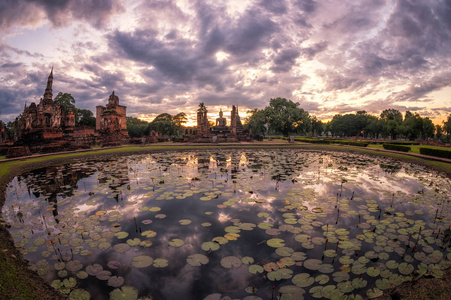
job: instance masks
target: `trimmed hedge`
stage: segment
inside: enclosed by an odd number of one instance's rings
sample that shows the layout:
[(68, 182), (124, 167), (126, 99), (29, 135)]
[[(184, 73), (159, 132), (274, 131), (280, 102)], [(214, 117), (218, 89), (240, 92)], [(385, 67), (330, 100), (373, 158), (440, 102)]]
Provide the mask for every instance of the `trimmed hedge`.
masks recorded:
[(383, 146), (384, 149), (391, 150), (406, 152), (408, 152), (412, 149), (408, 146), (400, 145), (396, 144), (392, 144), (384, 143)]
[(436, 149), (427, 147), (420, 147), (419, 150), (420, 150), (420, 154), (434, 156), (438, 157), (447, 158), (451, 159), (451, 150), (440, 149)]
[(420, 145), (420, 142), (406, 141), (392, 141), (388, 144), (401, 145)]

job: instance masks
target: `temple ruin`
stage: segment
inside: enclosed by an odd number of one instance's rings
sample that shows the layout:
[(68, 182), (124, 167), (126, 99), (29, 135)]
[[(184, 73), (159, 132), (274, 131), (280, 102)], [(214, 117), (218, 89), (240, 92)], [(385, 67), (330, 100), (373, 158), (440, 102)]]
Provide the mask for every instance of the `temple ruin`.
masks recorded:
[(96, 106), (96, 131), (100, 133), (103, 145), (107, 145), (120, 144), (128, 140), (129, 137), (127, 129), (126, 120), (126, 106), (119, 105), (119, 97), (115, 95), (114, 90), (109, 97), (108, 102), (106, 106)]
[(252, 141), (252, 134), (251, 129), (246, 130), (241, 122), (237, 107), (233, 105), (232, 108), (229, 127), (227, 124), (227, 119), (223, 115), (222, 109), (220, 109), (219, 116), (216, 120), (215, 126), (210, 126), (210, 122), (208, 121), (207, 110), (202, 102), (197, 112), (197, 129), (193, 136), (187, 136), (184, 140), (198, 142), (227, 142)]

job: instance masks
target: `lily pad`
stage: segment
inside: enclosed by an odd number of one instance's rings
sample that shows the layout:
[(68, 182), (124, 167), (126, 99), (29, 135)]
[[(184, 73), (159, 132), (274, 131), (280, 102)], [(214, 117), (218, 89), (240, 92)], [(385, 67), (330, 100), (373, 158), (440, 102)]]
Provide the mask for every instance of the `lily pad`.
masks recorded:
[(151, 265), (152, 265), (153, 259), (152, 257), (144, 255), (139, 255), (141, 256), (136, 256), (132, 258), (131, 265), (137, 268), (145, 268)]
[(272, 238), (274, 239), (271, 239), (267, 241), (267, 245), (274, 248), (284, 247), (285, 245), (284, 240), (282, 239), (276, 238)]
[(109, 293), (110, 299), (111, 300), (134, 300), (138, 299), (138, 290), (135, 288), (131, 286), (123, 286), (120, 288), (118, 288)]
[(191, 265), (192, 266), (199, 266), (207, 264), (209, 261), (208, 257), (202, 254), (193, 254), (187, 257), (187, 263)]
[(242, 260), (235, 256), (228, 256), (223, 258), (222, 257), (220, 264), (225, 268), (237, 268), (241, 266), (242, 264)]

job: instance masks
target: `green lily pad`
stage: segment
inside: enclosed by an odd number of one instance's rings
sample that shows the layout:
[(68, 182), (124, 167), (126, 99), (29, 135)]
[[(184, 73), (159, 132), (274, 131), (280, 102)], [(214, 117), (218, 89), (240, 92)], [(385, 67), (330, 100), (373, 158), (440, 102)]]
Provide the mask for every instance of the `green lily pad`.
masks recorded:
[(160, 258), (158, 258), (154, 260), (153, 265), (155, 267), (159, 268), (163, 268), (168, 266), (168, 260), (166, 259)]
[(117, 244), (113, 246), (114, 251), (118, 252), (119, 253), (124, 253), (131, 249), (130, 245), (129, 245), (125, 243), (119, 243), (121, 244)]
[(149, 256), (141, 255), (140, 256), (136, 256), (132, 258), (131, 265), (137, 268), (145, 268), (153, 264), (153, 258)]
[(241, 266), (242, 264), (242, 260), (235, 256), (228, 256), (223, 258), (222, 257), (220, 264), (225, 268), (237, 268)]
[(282, 239), (276, 238), (272, 238), (274, 239), (271, 239), (267, 241), (267, 245), (274, 248), (284, 247), (285, 245), (284, 240)]
[(280, 256), (291, 256), (294, 252), (295, 251), (291, 248), (287, 247), (280, 247), (278, 248), (277, 248), (275, 252)]
[(409, 264), (405, 262), (404, 262), (400, 264), (399, 265), (398, 269), (401, 274), (406, 275), (411, 275), (414, 270), (414, 269), (413, 265)]
[(124, 278), (120, 276), (111, 276), (108, 280), (107, 284), (112, 287), (116, 288), (122, 286), (124, 282)]
[(310, 270), (318, 270), (319, 267), (322, 263), (322, 261), (318, 259), (309, 259), (305, 261), (304, 262), (304, 267)]
[(69, 295), (69, 299), (72, 300), (88, 300), (91, 298), (90, 293), (85, 290), (80, 288), (72, 291)]
[(192, 266), (199, 266), (207, 264), (209, 261), (208, 257), (202, 254), (191, 254), (193, 255), (189, 255), (186, 262)]
[(248, 269), (250, 273), (255, 274), (259, 273), (263, 273), (264, 269), (262, 266), (253, 264), (254, 265), (250, 265)]
[(168, 244), (171, 246), (175, 247), (179, 247), (183, 246), (185, 242), (183, 240), (175, 238), (176, 239), (172, 239)]
[(123, 286), (120, 288), (118, 288), (109, 293), (110, 299), (111, 300), (134, 300), (138, 299), (138, 290), (135, 288), (131, 286)]
[(307, 287), (311, 285), (315, 282), (315, 279), (312, 277), (307, 273), (302, 273), (295, 275), (292, 279), (293, 284), (294, 284), (299, 287)]
[(220, 247), (221, 246), (217, 243), (213, 242), (204, 242), (201, 246), (201, 248), (205, 251), (215, 251), (219, 249)]

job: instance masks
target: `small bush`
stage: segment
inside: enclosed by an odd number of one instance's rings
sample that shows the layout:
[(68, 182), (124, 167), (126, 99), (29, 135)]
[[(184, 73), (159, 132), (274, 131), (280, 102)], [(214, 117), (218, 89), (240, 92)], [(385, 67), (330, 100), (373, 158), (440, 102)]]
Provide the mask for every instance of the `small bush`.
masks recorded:
[(420, 154), (434, 156), (438, 157), (447, 158), (451, 159), (451, 150), (440, 149), (436, 149), (427, 147), (420, 147)]
[(391, 150), (406, 152), (408, 152), (412, 149), (408, 146), (400, 145), (396, 144), (392, 144), (384, 143), (383, 146), (384, 149)]
[(388, 144), (399, 145), (420, 145), (420, 142), (406, 141), (392, 141)]

